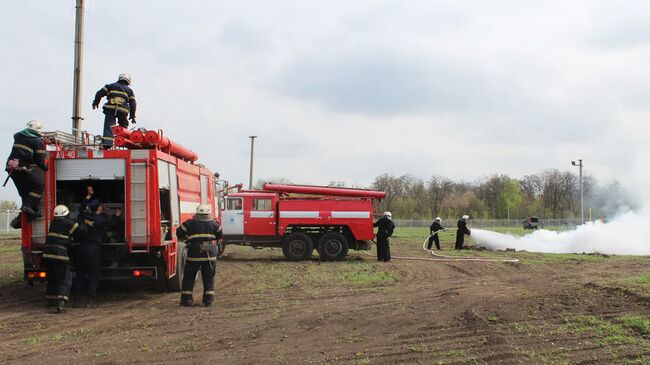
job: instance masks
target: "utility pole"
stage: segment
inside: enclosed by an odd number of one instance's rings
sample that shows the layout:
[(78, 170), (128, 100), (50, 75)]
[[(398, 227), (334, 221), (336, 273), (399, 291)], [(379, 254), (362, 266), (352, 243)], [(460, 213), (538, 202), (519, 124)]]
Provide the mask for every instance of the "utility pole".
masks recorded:
[(250, 164), (249, 185), (249, 190), (253, 190), (253, 177), (254, 157), (254, 142), (256, 137), (257, 139), (257, 136), (248, 136), (251, 140)]
[(74, 70), (73, 93), (73, 105), (72, 128), (72, 132), (76, 139), (80, 141), (81, 135), (81, 120), (83, 119), (81, 115), (81, 103), (82, 95), (81, 91), (83, 62), (83, 38), (84, 6), (84, 0), (76, 0), (75, 42), (74, 53)]
[(584, 199), (583, 178), (583, 164), (582, 159), (579, 159), (577, 164), (575, 161), (571, 161), (573, 166), (578, 166), (579, 168), (579, 181), (580, 193), (581, 213), (581, 224), (585, 224), (584, 217)]

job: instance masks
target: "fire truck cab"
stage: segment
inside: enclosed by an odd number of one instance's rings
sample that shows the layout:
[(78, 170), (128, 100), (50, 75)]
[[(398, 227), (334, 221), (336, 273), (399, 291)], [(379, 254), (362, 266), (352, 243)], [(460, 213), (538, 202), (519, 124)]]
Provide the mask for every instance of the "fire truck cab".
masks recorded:
[(290, 260), (302, 260), (309, 259), (315, 249), (322, 260), (340, 260), (346, 256), (349, 249), (360, 250), (370, 249), (371, 245), (370, 241), (374, 238), (373, 225), (373, 201), (385, 198), (384, 192), (370, 190), (298, 185), (285, 185), (265, 184), (262, 190), (236, 192), (225, 196), (220, 212), (225, 244), (243, 244), (258, 248), (263, 247), (281, 247), (286, 258)]
[(101, 280), (135, 279), (140, 280), (153, 280), (159, 287), (180, 291), (184, 261), (184, 244), (176, 239), (175, 230), (185, 220), (191, 218), (199, 204), (210, 204), (215, 212), (215, 193), (214, 176), (207, 168), (194, 162), (198, 157), (195, 153), (176, 144), (174, 148), (161, 148), (160, 143), (136, 143), (129, 139), (130, 131), (116, 129), (123, 142), (109, 150), (101, 149), (89, 138), (80, 143), (75, 136), (62, 132), (45, 133), (49, 153), (48, 170), (45, 174), (45, 186), (40, 209), (44, 217), (28, 222), (22, 217), (22, 247), (25, 266), (25, 279), (31, 282), (45, 277), (45, 272), (41, 267), (42, 250), (55, 205), (63, 204), (69, 207), (71, 220), (77, 218), (80, 202), (84, 199), (87, 185), (93, 186), (97, 198), (101, 201), (110, 216), (120, 209), (122, 214), (114, 228), (105, 234), (101, 249)]

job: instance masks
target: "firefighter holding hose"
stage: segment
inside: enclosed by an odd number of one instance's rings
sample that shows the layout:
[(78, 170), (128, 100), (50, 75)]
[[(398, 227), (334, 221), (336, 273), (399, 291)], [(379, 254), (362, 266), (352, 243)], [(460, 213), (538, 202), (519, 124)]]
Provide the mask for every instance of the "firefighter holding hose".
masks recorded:
[(428, 241), (427, 248), (429, 250), (431, 250), (432, 245), (434, 242), (436, 247), (439, 251), (441, 248), (440, 244), (439, 233), (438, 232), (445, 229), (441, 225), (441, 219), (440, 217), (436, 217), (433, 222), (430, 226), (430, 236)]
[(177, 235), (179, 240), (185, 240), (187, 243), (187, 256), (183, 275), (180, 304), (182, 306), (190, 307), (194, 305), (193, 298), (193, 290), (197, 273), (200, 269), (203, 283), (203, 303), (206, 307), (210, 307), (214, 300), (214, 279), (216, 274), (217, 256), (218, 251), (217, 243), (223, 236), (221, 228), (217, 222), (211, 217), (211, 206), (203, 204), (198, 206), (194, 217), (182, 223), (177, 230)]
[(469, 236), (471, 233), (470, 229), (467, 226), (467, 221), (469, 218), (469, 216), (464, 214), (458, 222), (457, 225), (458, 228), (456, 236), (455, 249), (458, 250), (462, 250), (464, 245), (464, 236), (467, 235)]
[(20, 196), (22, 201), (21, 209), (21, 214), (11, 222), (11, 226), (16, 229), (20, 228), (20, 220), (22, 214), (26, 214), (28, 221), (40, 217), (39, 207), (44, 187), (44, 171), (49, 170), (46, 164), (47, 154), (41, 132), (44, 126), (40, 121), (32, 120), (27, 123), (26, 128), (14, 135), (14, 143), (10, 154), (7, 160), (5, 171), (10, 175), (7, 177), (12, 179)]
[(377, 236), (377, 257), (379, 262), (389, 262), (391, 258), (389, 242), (389, 237), (392, 236), (395, 226), (392, 220), (392, 213), (387, 211), (383, 213), (383, 217), (374, 223), (374, 227), (378, 227)]
[(133, 91), (130, 87), (131, 83), (131, 77), (128, 73), (123, 73), (118, 76), (118, 81), (114, 83), (106, 85), (96, 93), (92, 105), (92, 109), (98, 109), (101, 98), (107, 96), (107, 101), (103, 106), (103, 112), (105, 115), (102, 144), (104, 149), (109, 149), (113, 145), (114, 137), (112, 128), (115, 124), (116, 120), (119, 125), (127, 129), (129, 125), (127, 118), (130, 113), (130, 119), (133, 124), (136, 124), (135, 116), (137, 103)]

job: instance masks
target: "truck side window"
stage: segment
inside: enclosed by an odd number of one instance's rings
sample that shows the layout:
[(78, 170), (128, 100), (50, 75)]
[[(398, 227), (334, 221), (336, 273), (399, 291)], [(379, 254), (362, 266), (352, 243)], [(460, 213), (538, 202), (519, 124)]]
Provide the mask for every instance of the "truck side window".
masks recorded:
[(242, 198), (228, 198), (227, 201), (227, 210), (242, 210), (243, 208), (242, 202)]
[(254, 198), (253, 201), (253, 206), (252, 210), (265, 211), (273, 210), (272, 209), (272, 199), (268, 198)]

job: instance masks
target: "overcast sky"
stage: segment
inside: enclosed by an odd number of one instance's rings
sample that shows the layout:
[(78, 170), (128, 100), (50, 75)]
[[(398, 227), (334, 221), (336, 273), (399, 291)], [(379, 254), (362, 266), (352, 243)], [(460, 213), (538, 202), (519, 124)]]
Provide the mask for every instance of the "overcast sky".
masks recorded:
[[(201, 162), (232, 182), (248, 182), (249, 135), (257, 135), (255, 171), (256, 178), (284, 177), (298, 183), (325, 184), (332, 180), (365, 186), (381, 173), (410, 174), (426, 179), (433, 174), (469, 181), (498, 172), (516, 177), (549, 168), (571, 169), (570, 160), (584, 157), (586, 172), (602, 180), (617, 178), (632, 184), (639, 167), (647, 169), (650, 128), (648, 97), (650, 93), (650, 1), (502, 1), (271, 1), (88, 1), (86, 14), (83, 101), (84, 129), (100, 134), (103, 114), (90, 108), (95, 91), (124, 71), (131, 74), (138, 103), (138, 126), (165, 130), (166, 135), (198, 152)], [(71, 125), (74, 18), (74, 0), (22, 0), (3, 7), (3, 20), (0, 24), (3, 80), (0, 102), (2, 114), (0, 149), (8, 154), (12, 135), (30, 119), (44, 120), (47, 130), (69, 130)], [(12, 183), (0, 191), (3, 200), (17, 196)]]

